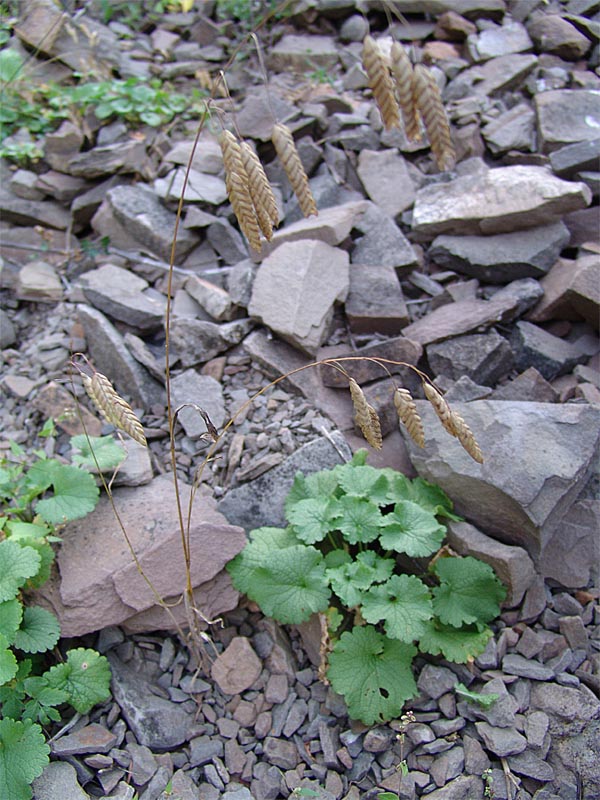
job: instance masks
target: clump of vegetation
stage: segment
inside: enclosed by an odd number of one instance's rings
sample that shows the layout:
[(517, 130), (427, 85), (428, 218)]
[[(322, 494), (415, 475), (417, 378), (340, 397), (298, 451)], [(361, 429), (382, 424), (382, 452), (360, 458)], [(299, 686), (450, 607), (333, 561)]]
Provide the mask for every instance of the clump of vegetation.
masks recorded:
[(455, 519), (450, 500), (441, 489), (419, 478), (412, 481), (390, 468), (376, 469), (366, 464), (366, 450), (360, 450), (350, 463), (304, 477), (298, 473), (285, 503), (286, 528), (263, 527), (251, 532), (248, 546), (227, 566), (235, 587), (256, 602), (265, 614), (290, 625), (305, 622), (315, 612), (322, 618), (321, 671), (336, 692), (345, 696), (350, 716), (371, 725), (400, 716), (404, 703), (417, 693), (411, 666), (416, 653), (442, 655), (450, 661), (464, 663), (483, 651), (492, 633), (488, 623), (498, 615), (505, 590), (490, 566), (472, 557), (457, 557), (441, 546), (445, 536), (444, 518)]
[[(54, 559), (53, 543), (59, 542), (60, 525), (84, 517), (95, 508), (100, 493), (89, 468), (114, 469), (124, 457), (124, 452), (110, 436), (91, 439), (81, 436), (72, 438), (72, 465), (46, 456), (43, 449), (35, 450), (32, 458), (15, 442), (11, 442), (11, 456), (0, 461), (0, 496), (3, 506), (0, 529), (0, 796), (17, 800), (28, 800), (32, 795), (30, 784), (43, 770), (48, 761), (49, 750), (42, 727), (61, 719), (61, 710), (68, 706), (83, 714), (109, 697), (110, 671), (108, 660), (90, 648), (70, 649), (60, 663), (52, 664), (49, 657), (60, 637), (60, 624), (53, 613), (29, 602), (28, 593), (40, 587), (48, 580)], [(42, 437), (53, 436), (55, 426), (49, 421), (40, 432)]]

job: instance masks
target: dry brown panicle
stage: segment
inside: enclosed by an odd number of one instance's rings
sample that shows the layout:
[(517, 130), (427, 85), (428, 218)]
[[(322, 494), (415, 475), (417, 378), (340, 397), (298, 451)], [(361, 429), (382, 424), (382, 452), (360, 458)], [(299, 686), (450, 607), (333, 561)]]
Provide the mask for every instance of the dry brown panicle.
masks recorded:
[(292, 133), (288, 127), (280, 122), (274, 126), (272, 133), (272, 141), (278, 157), (282, 164), (294, 192), (297, 198), (302, 212), (305, 217), (318, 214), (317, 206), (309, 186), (308, 179), (294, 141)]
[(400, 125), (400, 120), (398, 104), (396, 98), (387, 60), (382, 53), (375, 39), (368, 34), (363, 41), (362, 58), (364, 68), (368, 78), (369, 84), (386, 130)]
[(391, 49), (391, 68), (405, 132), (407, 139), (414, 142), (422, 140), (421, 129), (419, 119), (414, 100), (413, 83), (413, 68), (409, 58), (403, 46), (397, 42), (393, 42)]
[(81, 375), (84, 388), (98, 411), (105, 420), (126, 433), (137, 442), (143, 446), (147, 446), (147, 442), (142, 425), (128, 403), (118, 394), (107, 377), (97, 371), (90, 376), (82, 372)]
[(242, 231), (246, 236), (251, 246), (255, 251), (260, 252), (261, 248), (261, 232), (254, 205), (249, 188), (249, 180), (243, 163), (240, 146), (231, 132), (223, 130), (219, 136), (219, 142), (222, 152), (225, 170), (225, 181), (228, 194), (233, 210)]
[(424, 430), (421, 418), (418, 413), (416, 406), (411, 394), (406, 388), (395, 388), (393, 399), (400, 421), (404, 424), (409, 434), (413, 440), (419, 447), (423, 448), (425, 444)]
[(423, 386), (426, 397), (432, 405), (441, 423), (447, 432), (458, 439), (461, 444), (466, 451), (473, 459), (479, 463), (483, 463), (483, 456), (481, 451), (472, 432), (461, 416), (456, 412), (451, 409), (447, 402), (433, 385), (425, 382)]
[(451, 137), (449, 124), (442, 101), (440, 91), (434, 76), (424, 64), (416, 64), (413, 71), (413, 81), (414, 103), (424, 123), (433, 156), (440, 170), (451, 170), (456, 162), (456, 156)]
[(376, 411), (367, 401), (364, 393), (354, 378), (349, 378), (349, 386), (352, 400), (355, 412), (355, 419), (366, 441), (375, 449), (379, 450), (382, 446), (382, 437), (379, 417)]
[(248, 185), (261, 231), (267, 240), (272, 239), (273, 229), (279, 222), (279, 216), (276, 201), (269, 182), (259, 158), (248, 142), (242, 141), (240, 147), (242, 162), (248, 177)]

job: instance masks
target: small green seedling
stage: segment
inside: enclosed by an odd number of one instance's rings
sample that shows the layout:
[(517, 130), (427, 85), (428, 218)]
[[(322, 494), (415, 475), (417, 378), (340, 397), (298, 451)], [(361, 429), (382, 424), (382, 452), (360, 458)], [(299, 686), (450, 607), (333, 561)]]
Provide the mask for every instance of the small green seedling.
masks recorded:
[(499, 696), (498, 694), (494, 693), (485, 694), (472, 692), (465, 686), (461, 683), (457, 683), (454, 688), (457, 695), (468, 701), (475, 702), (482, 706), (485, 709), (489, 708), (498, 700)]

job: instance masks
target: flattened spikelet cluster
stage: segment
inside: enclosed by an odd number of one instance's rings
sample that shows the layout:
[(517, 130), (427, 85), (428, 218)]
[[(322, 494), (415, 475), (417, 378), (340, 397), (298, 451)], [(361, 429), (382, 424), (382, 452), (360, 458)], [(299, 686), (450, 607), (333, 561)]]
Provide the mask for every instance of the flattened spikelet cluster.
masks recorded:
[(409, 58), (403, 46), (397, 42), (393, 42), (391, 49), (391, 68), (396, 90), (397, 97), (406, 136), (409, 141), (420, 141), (422, 137), (418, 114), (414, 101), (413, 82), (413, 68)]
[(349, 386), (352, 400), (355, 412), (355, 420), (365, 439), (373, 448), (379, 450), (382, 446), (382, 436), (379, 417), (376, 411), (367, 401), (364, 393), (354, 378), (349, 378)]
[(465, 450), (473, 459), (479, 463), (483, 463), (483, 456), (478, 444), (472, 432), (466, 423), (460, 415), (451, 409), (447, 402), (437, 390), (430, 384), (424, 382), (423, 386), (426, 397), (432, 405), (441, 423), (448, 433), (457, 438)]
[(137, 442), (143, 446), (148, 446), (142, 425), (129, 405), (116, 391), (107, 377), (97, 371), (91, 376), (81, 373), (82, 380), (85, 390), (102, 417), (116, 428), (125, 432)]
[(222, 152), (225, 170), (225, 182), (230, 202), (239, 225), (253, 249), (259, 252), (261, 248), (261, 231), (249, 186), (249, 178), (243, 163), (240, 145), (230, 131), (223, 130), (219, 136), (219, 142)]
[(271, 240), (273, 233), (273, 227), (279, 224), (279, 216), (276, 201), (263, 167), (256, 153), (247, 142), (241, 141), (240, 148), (242, 162), (247, 175), (250, 193), (260, 228), (266, 239)]
[(380, 113), (385, 130), (395, 127), (399, 127), (400, 121), (398, 104), (396, 99), (387, 61), (374, 38), (367, 34), (363, 42), (362, 61), (374, 98)]
[(421, 419), (417, 411), (416, 405), (409, 391), (404, 388), (396, 388), (394, 392), (393, 401), (396, 408), (399, 419), (405, 426), (410, 436), (417, 445), (422, 448), (425, 446), (425, 442), (424, 431)]
[(456, 154), (452, 143), (448, 121), (442, 101), (439, 88), (432, 73), (422, 64), (416, 64), (413, 73), (413, 87), (414, 103), (422, 119), (425, 126), (434, 158), (439, 168), (443, 170), (453, 169), (456, 161)]
[(274, 126), (272, 133), (272, 142), (294, 192), (298, 200), (300, 208), (304, 216), (318, 215), (317, 206), (309, 186), (308, 179), (295, 144), (292, 133), (288, 127), (280, 122)]

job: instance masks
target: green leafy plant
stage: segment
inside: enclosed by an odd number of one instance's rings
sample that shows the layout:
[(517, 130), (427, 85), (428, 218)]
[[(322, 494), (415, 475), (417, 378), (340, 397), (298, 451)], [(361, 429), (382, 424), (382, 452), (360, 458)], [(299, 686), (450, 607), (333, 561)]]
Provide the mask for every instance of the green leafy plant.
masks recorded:
[[(86, 468), (92, 462), (101, 469), (112, 469), (122, 460), (124, 453), (111, 437), (100, 437), (91, 441), (84, 437), (73, 437), (74, 463), (83, 465), (65, 464), (46, 456), (44, 450), (35, 450), (31, 459), (20, 445), (11, 442), (11, 457), (0, 461), (0, 497), (4, 506), (0, 521), (0, 796), (18, 800), (28, 800), (32, 795), (30, 785), (48, 762), (49, 751), (41, 726), (61, 720), (60, 706), (69, 705), (80, 713), (85, 713), (109, 696), (110, 671), (107, 659), (93, 650), (82, 648), (68, 650), (64, 662), (48, 666), (45, 658), (59, 641), (60, 628), (57, 618), (48, 610), (28, 603), (27, 592), (43, 585), (49, 576), (54, 557), (52, 543), (58, 541), (58, 526), (84, 516), (94, 509), (100, 494), (95, 479)], [(54, 436), (54, 425), (49, 421), (40, 432), (41, 439)], [(94, 461), (91, 447), (97, 455)]]
[(473, 692), (468, 689), (461, 683), (457, 683), (455, 687), (455, 691), (458, 696), (468, 701), (475, 702), (482, 706), (484, 708), (489, 708), (498, 700), (499, 695), (495, 693), (491, 693), (485, 694)]
[(264, 613), (286, 624), (305, 622), (313, 613), (329, 613), (329, 632), (333, 642), (326, 673), (335, 691), (345, 696), (350, 716), (371, 725), (399, 716), (405, 702), (417, 693), (411, 663), (418, 652), (443, 656), (453, 662), (465, 662), (484, 650), (491, 633), (488, 623), (496, 617), (506, 591), (489, 566), (473, 557), (452, 557), (441, 549), (445, 534), (443, 518), (458, 519), (453, 513), (451, 502), (441, 489), (419, 478), (412, 480), (390, 469), (376, 469), (366, 464), (366, 451), (360, 450), (350, 463), (308, 476), (297, 474), (285, 504), (287, 528), (260, 528), (251, 532), (248, 546), (227, 566), (235, 586), (259, 604)]

